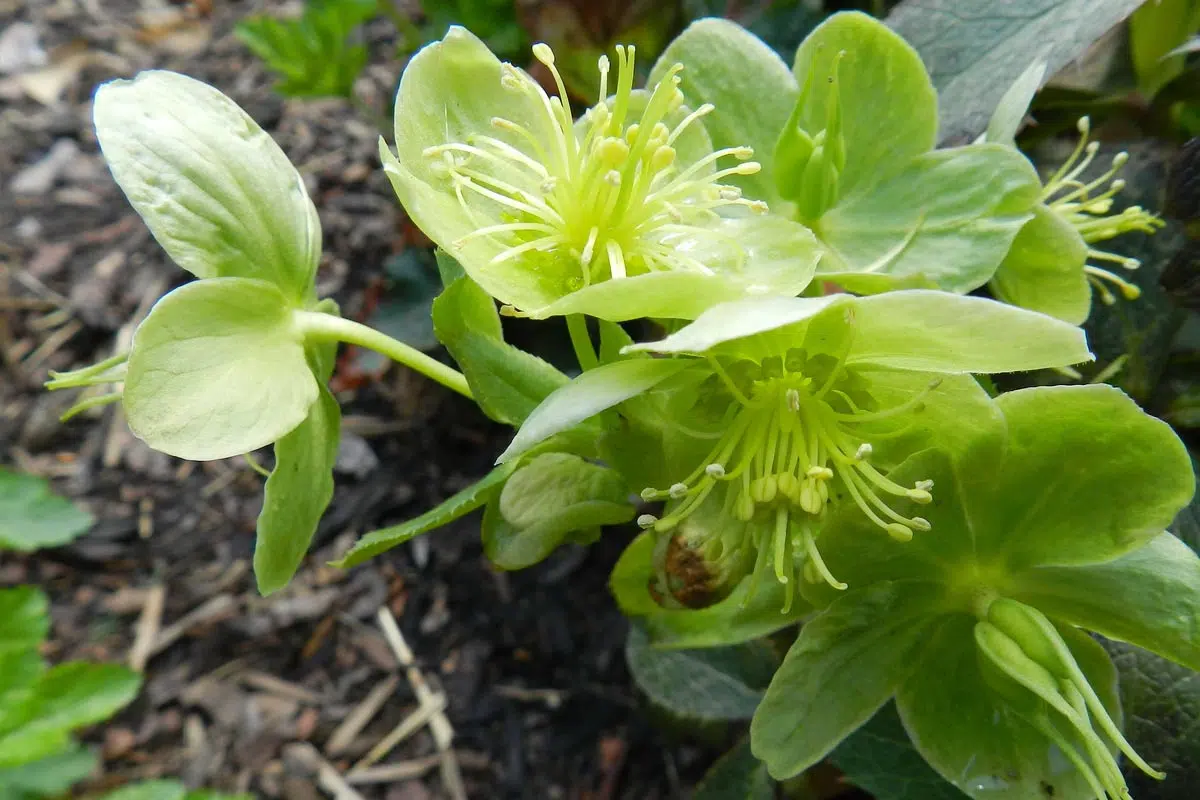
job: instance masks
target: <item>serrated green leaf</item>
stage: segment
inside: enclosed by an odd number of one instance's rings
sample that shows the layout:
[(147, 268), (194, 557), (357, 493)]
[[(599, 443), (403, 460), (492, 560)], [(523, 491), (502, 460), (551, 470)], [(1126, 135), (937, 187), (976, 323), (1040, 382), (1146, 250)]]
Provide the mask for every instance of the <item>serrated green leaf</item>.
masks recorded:
[(182, 458), (205, 461), (241, 455), (277, 441), (303, 422), (318, 396), (318, 386), (307, 363), (302, 333), (296, 328), (283, 294), (272, 283), (246, 278), (216, 278), (188, 283), (159, 300), (134, 334), (122, 398), (131, 431), (155, 449)]
[(941, 595), (940, 588), (926, 584), (896, 584), (882, 582), (846, 594), (819, 615), (807, 622), (775, 675), (751, 724), (753, 752), (767, 764), (772, 776), (782, 780), (798, 774), (824, 758), (838, 743), (872, 716), (889, 699), (911, 669), (913, 659), (934, 621), (930, 614)]
[(434, 332), (462, 369), (481, 409), (494, 420), (516, 426), (520, 425), (548, 395), (568, 382), (568, 378), (544, 360), (504, 342), (500, 318), (492, 298), (469, 277), (464, 276), (452, 282), (433, 303)]
[(92, 525), (93, 517), (69, 501), (53, 493), (46, 479), (37, 476), (20, 473), (0, 467), (0, 550), (8, 549), (27, 552), (66, 544), (86, 532)]
[(333, 496), (334, 482), (332, 472), (336, 459), (340, 434), (341, 413), (339, 405), (322, 380), (317, 401), (310, 408), (304, 421), (274, 444), (276, 462), (265, 484), (263, 508), (257, 520), (257, 535), (254, 556), (254, 570), (259, 592), (265, 595), (284, 587), (298, 568), (307, 550), (321, 517)]
[(742, 579), (728, 596), (713, 605), (700, 609), (681, 609), (665, 608), (656, 602), (649, 588), (655, 577), (653, 559), (654, 533), (641, 533), (623, 552), (610, 577), (610, 588), (623, 614), (636, 618), (648, 641), (655, 647), (677, 649), (721, 647), (751, 641), (798, 622), (812, 611), (810, 605), (795, 597), (787, 614), (781, 613), (785, 600), (784, 586), (777, 581), (765, 581), (751, 594), (749, 577)]
[(332, 562), (333, 567), (347, 568), (355, 566), (374, 556), (426, 532), (443, 526), (485, 505), (499, 492), (504, 482), (520, 462), (516, 461), (495, 468), (483, 478), (452, 496), (431, 510), (407, 522), (374, 531), (362, 536), (348, 553), (339, 560)]
[(1190, 669), (1175, 664), (1150, 652), (1119, 642), (1104, 642), (1120, 675), (1120, 696), (1126, 722), (1125, 735), (1132, 745), (1156, 768), (1167, 773), (1164, 781), (1155, 781), (1134, 768), (1126, 771), (1132, 796), (1141, 800), (1191, 800), (1200, 781), (1200, 696), (1200, 675)]
[(95, 95), (94, 113), (97, 135), (105, 160), (119, 185), (165, 251), (179, 266), (200, 278), (227, 277), (252, 278), (271, 282), (292, 303), (310, 303), (314, 298), (314, 278), (321, 251), (321, 227), (301, 177), (275, 142), (233, 101), (209, 85), (170, 71), (145, 71), (131, 81), (119, 80), (102, 85)]
[(483, 532), (484, 552), (492, 563), (505, 570), (522, 569), (542, 560), (574, 533), (588, 532), (606, 525), (615, 525), (631, 521), (636, 511), (629, 501), (630, 492), (620, 474), (609, 468), (589, 462), (573, 454), (551, 452), (537, 455), (515, 471), (505, 484), (496, 501), (485, 513)]
[(1023, 225), (1029, 220), (1042, 186), (1029, 162), (1012, 148), (990, 143), (925, 153), (894, 169), (889, 177), (866, 185), (845, 197), (819, 219), (817, 232), (832, 254), (818, 264), (818, 278), (835, 282), (851, 280), (860, 274), (926, 278), (945, 290), (965, 294), (990, 280)]
[(106, 719), (135, 698), (142, 679), (136, 672), (114, 665), (73, 662), (51, 668), (39, 678), (26, 705), (24, 719), (19, 725), (0, 734), (0, 767), (15, 766), (58, 753), (67, 747), (69, 731)]
[(748, 196), (764, 200), (773, 205), (781, 201), (775, 188), (773, 170), (775, 144), (789, 117), (798, 93), (798, 86), (787, 64), (761, 40), (737, 24), (725, 19), (708, 18), (695, 21), (669, 45), (652, 68), (647, 85), (654, 86), (673, 64), (683, 63), (680, 88), (691, 107), (698, 108), (705, 103), (712, 103), (717, 109), (703, 121), (715, 149), (750, 146), (763, 169), (754, 176), (730, 176), (729, 181), (745, 190)]
[(965, 795), (941, 777), (916, 751), (892, 703), (888, 703), (867, 722), (844, 740), (829, 754), (829, 761), (839, 768), (850, 782), (870, 793), (877, 800), (964, 800)]
[(1030, 63), (1040, 59), (1047, 61), (1047, 74), (1052, 75), (1082, 55), (1090, 45), (1137, 8), (1143, 0), (1010, 0), (1002, 5), (990, 0), (904, 0), (888, 16), (887, 24), (915, 47), (929, 71), (939, 96), (939, 141), (956, 143), (972, 140), (984, 130), (1000, 98)]
[(584, 373), (547, 396), (525, 419), (513, 440), (497, 461), (503, 464), (554, 435), (570, 428), (649, 389), (675, 375), (690, 365), (686, 361), (667, 359), (631, 359), (598, 367)]
[(762, 643), (750, 643), (738, 646), (698, 650), (664, 650), (655, 648), (638, 625), (632, 624), (626, 644), (626, 661), (637, 685), (650, 699), (681, 716), (704, 720), (742, 720), (752, 716), (763, 695), (762, 686), (769, 680), (777, 662), (772, 652)]
[(753, 756), (747, 736), (722, 756), (707, 772), (692, 796), (692, 800), (773, 800), (776, 796), (774, 785), (764, 764)]

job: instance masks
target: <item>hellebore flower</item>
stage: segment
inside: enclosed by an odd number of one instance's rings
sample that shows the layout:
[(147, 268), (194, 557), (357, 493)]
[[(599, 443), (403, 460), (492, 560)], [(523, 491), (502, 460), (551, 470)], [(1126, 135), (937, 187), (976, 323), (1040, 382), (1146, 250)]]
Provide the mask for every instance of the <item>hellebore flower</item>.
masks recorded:
[(552, 75), (559, 95), (551, 97), (530, 75), (497, 59), (472, 33), (456, 27), (413, 57), (402, 78), (395, 107), (397, 153), (380, 144), (384, 167), (405, 209), (426, 234), (457, 260), (472, 279), (515, 312), (537, 317), (579, 312), (614, 320), (647, 316), (691, 318), (710, 305), (745, 293), (798, 294), (811, 279), (818, 257), (816, 241), (802, 224), (765, 215), (766, 203), (746, 197), (725, 178), (755, 174), (760, 168), (749, 147), (733, 146), (713, 151), (702, 118), (721, 113), (710, 104), (684, 109), (676, 65), (649, 91), (633, 90), (635, 48), (618, 46), (615, 74), (608, 56), (599, 57), (599, 101), (576, 121), (552, 52), (544, 43), (533, 46), (534, 56)]
[(753, 750), (781, 780), (808, 768), (894, 697), (901, 719), (918, 752), (945, 778), (971, 797), (1016, 800), (1036, 796), (1127, 799), (1129, 795), (1116, 761), (1118, 750), (1147, 775), (1162, 776), (1132, 750), (1121, 732), (1115, 668), (1103, 648), (1084, 631), (1094, 631), (1150, 650), (1193, 669), (1200, 667), (1200, 557), (1164, 530), (1195, 490), (1188, 452), (1173, 431), (1111, 386), (1038, 387), (1004, 394), (994, 401), (1003, 415), (991, 425), (975, 425), (972, 441), (955, 461), (932, 449), (916, 455), (890, 473), (899, 484), (921, 477), (936, 481), (937, 500), (924, 510), (932, 528), (904, 545), (870, 534), (869, 526), (849, 509), (834, 514), (822, 530), (821, 549), (829, 567), (854, 585), (850, 592), (834, 593), (821, 583), (804, 585), (804, 598), (823, 610), (805, 624), (756, 712), (751, 729)]
[[(758, 298), (723, 303), (662, 341), (626, 347), (626, 353), (653, 353), (667, 358), (634, 358), (593, 369), (552, 394), (529, 417), (499, 461), (511, 459), (548, 437), (600, 412), (651, 390), (667, 391), (671, 379), (687, 370), (692, 379), (681, 390), (697, 400), (690, 417), (672, 422), (712, 437), (698, 458), (660, 484), (643, 489), (643, 500), (668, 502), (661, 518), (646, 513), (637, 520), (642, 527), (668, 536), (713, 498), (718, 512), (740, 522), (755, 536), (753, 581), (769, 570), (787, 589), (786, 610), (794, 591), (797, 568), (810, 579), (845, 588), (824, 563), (816, 545), (829, 506), (850, 503), (878, 530), (902, 542), (931, 527), (926, 518), (898, 511), (900, 502), (931, 503), (933, 485), (922, 476), (901, 484), (886, 473), (911, 426), (950, 425), (942, 413), (954, 414), (953, 401), (971, 406), (981, 390), (967, 374), (1003, 372), (1067, 365), (1090, 359), (1081, 330), (1052, 318), (987, 300), (922, 290), (907, 290), (868, 297)], [(945, 384), (952, 406), (922, 420), (928, 402)]]

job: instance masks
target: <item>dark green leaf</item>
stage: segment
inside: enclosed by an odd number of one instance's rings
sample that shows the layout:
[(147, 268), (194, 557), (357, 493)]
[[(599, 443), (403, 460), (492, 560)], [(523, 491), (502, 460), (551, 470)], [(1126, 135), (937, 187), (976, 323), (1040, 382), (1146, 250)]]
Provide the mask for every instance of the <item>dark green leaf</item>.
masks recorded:
[(1117, 642), (1104, 643), (1120, 673), (1120, 695), (1125, 718), (1125, 735), (1133, 746), (1153, 766), (1168, 773), (1164, 781), (1155, 781), (1136, 769), (1128, 769), (1126, 775), (1132, 795), (1139, 800), (1193, 800), (1200, 781), (1200, 679), (1197, 673), (1133, 646)]
[(846, 774), (851, 782), (871, 793), (876, 800), (964, 800), (964, 794), (937, 774), (914, 748), (893, 704), (889, 703), (865, 724), (843, 741), (829, 756), (829, 760)]
[(756, 759), (751, 751), (749, 740), (747, 736), (724, 755), (711, 767), (697, 787), (691, 800), (775, 800), (774, 785), (763, 763)]
[(1200, 552), (1200, 460), (1193, 452), (1191, 456), (1193, 471), (1196, 477), (1196, 492), (1188, 506), (1181, 510), (1170, 527), (1171, 531), (1194, 551)]
[(774, 655), (766, 645), (759, 643), (701, 650), (661, 650), (650, 644), (643, 630), (636, 623), (631, 625), (626, 647), (626, 661), (637, 685), (651, 700), (678, 715), (705, 720), (742, 720), (752, 716), (763, 695), (762, 687), (768, 682), (777, 662)]
[(1007, 89), (1035, 59), (1048, 61), (1048, 77), (1076, 59), (1097, 39), (1136, 9), (1143, 0), (1007, 0), (1003, 4), (990, 0), (904, 0), (887, 19), (888, 24), (918, 50), (939, 92), (940, 141), (961, 143), (973, 139), (985, 129), (995, 107)]
[(568, 382), (568, 378), (545, 361), (504, 342), (499, 315), (491, 297), (466, 276), (454, 281), (433, 303), (432, 311), (435, 333), (462, 369), (481, 409), (494, 420), (516, 426), (523, 422), (545, 397)]
[(342, 568), (348, 568), (359, 564), (376, 555), (426, 532), (442, 526), (471, 512), (485, 504), (496, 495), (518, 462), (514, 462), (496, 468), (483, 478), (444, 501), (436, 507), (418, 517), (401, 524), (374, 531), (361, 537), (350, 551), (333, 565)]
[(87, 531), (93, 522), (92, 516), (68, 501), (52, 493), (46, 480), (40, 477), (16, 472), (0, 467), (0, 551), (7, 549), (27, 552), (42, 548), (66, 544)]

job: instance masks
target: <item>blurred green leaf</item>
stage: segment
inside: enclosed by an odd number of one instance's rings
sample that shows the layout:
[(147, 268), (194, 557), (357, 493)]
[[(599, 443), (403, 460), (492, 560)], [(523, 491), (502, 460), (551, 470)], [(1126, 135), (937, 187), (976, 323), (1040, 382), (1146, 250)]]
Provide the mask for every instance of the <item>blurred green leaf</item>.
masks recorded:
[(143, 782), (122, 788), (104, 795), (103, 800), (251, 800), (251, 796), (244, 794), (233, 795), (204, 790), (188, 791), (186, 786), (178, 781), (170, 780), (156, 780)]
[(93, 517), (70, 502), (52, 493), (48, 483), (44, 478), (13, 471), (0, 467), (0, 551), (7, 549), (28, 552), (38, 549), (66, 544), (86, 532), (92, 524)]
[(1130, 18), (1130, 52), (1140, 91), (1151, 98), (1157, 91), (1183, 71), (1186, 55), (1182, 53), (1170, 55), (1183, 44), (1200, 28), (1200, 4), (1192, 0), (1153, 0), (1142, 5)]
[(1194, 800), (1200, 781), (1200, 680), (1200, 675), (1147, 651), (1119, 642), (1104, 642), (1119, 672), (1121, 701), (1125, 719), (1125, 734), (1135, 749), (1144, 755), (1152, 766), (1166, 772), (1166, 780), (1156, 782), (1135, 768), (1125, 770), (1131, 794), (1139, 800)]
[(749, 737), (745, 737), (733, 748), (721, 757), (707, 772), (692, 796), (692, 800), (775, 800), (774, 783), (770, 777), (764, 764), (754, 757), (751, 751)]
[(904, 0), (888, 15), (887, 23), (917, 49), (930, 72), (939, 94), (940, 142), (965, 142), (983, 132), (1000, 98), (1030, 63), (1042, 59), (1048, 62), (1048, 77), (1080, 57), (1093, 42), (1133, 12), (1143, 0), (1007, 0), (1003, 4), (990, 0)]
[(1197, 480), (1197, 493), (1193, 497), (1189, 505), (1182, 509), (1170, 527), (1170, 531), (1195, 551), (1200, 553), (1200, 459), (1195, 452), (1191, 453), (1193, 467)]
[(703, 720), (743, 720), (752, 716), (778, 663), (775, 653), (764, 643), (754, 642), (736, 646), (698, 650), (668, 650), (654, 648), (639, 625), (633, 623), (626, 644), (626, 661), (638, 686), (651, 700), (677, 715)]
[(274, 89), (284, 96), (350, 96), (355, 80), (366, 64), (368, 55), (365, 45), (351, 43), (350, 37), (355, 28), (375, 16), (379, 8), (377, 0), (309, 0), (302, 15), (295, 19), (281, 19), (265, 16), (253, 17), (240, 22), (235, 28), (235, 35), (280, 77)]
[(512, 0), (422, 0), (421, 5), (426, 20), (422, 28), (423, 37), (428, 41), (440, 39), (451, 25), (462, 25), (485, 42), (490, 50), (503, 60), (518, 61), (527, 57), (527, 37), (517, 18), (517, 3)]
[(878, 800), (965, 800), (966, 795), (939, 776), (915, 750), (904, 728), (893, 703), (888, 703), (866, 723), (837, 746), (828, 757), (833, 764), (843, 771), (851, 782), (869, 792)]
[(65, 794), (73, 784), (89, 776), (98, 763), (96, 754), (77, 744), (72, 744), (67, 751), (16, 767), (0, 768), (0, 797), (4, 800), (22, 800), (45, 797), (54, 797)]

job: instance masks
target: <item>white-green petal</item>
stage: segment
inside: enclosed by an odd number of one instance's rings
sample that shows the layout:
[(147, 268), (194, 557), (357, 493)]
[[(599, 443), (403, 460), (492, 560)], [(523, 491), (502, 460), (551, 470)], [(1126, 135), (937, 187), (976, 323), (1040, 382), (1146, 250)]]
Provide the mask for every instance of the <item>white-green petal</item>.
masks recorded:
[(687, 270), (655, 272), (594, 284), (569, 294), (551, 304), (530, 312), (531, 317), (540, 318), (577, 312), (616, 322), (641, 318), (694, 319), (710, 308), (736, 297), (761, 295), (796, 296), (809, 285), (823, 253), (812, 233), (800, 223), (775, 216), (755, 216), (714, 220), (713, 225), (668, 240), (669, 246), (710, 268), (713, 274)]
[(187, 284), (161, 298), (134, 334), (123, 394), (124, 407), (131, 430), (151, 447), (176, 457), (202, 461), (233, 457), (273, 443), (302, 423), (318, 395), (318, 386), (306, 359), (303, 336), (292, 323), (292, 310), (275, 284), (247, 278), (216, 278)]
[(131, 80), (118, 80), (102, 85), (95, 95), (94, 116), (98, 140), (113, 176), (162, 247), (178, 265), (199, 278), (231, 277), (252, 278), (270, 281), (294, 304), (313, 300), (313, 282), (322, 246), (318, 217), (300, 176), (276, 143), (232, 100), (203, 82), (170, 71), (146, 71)]

